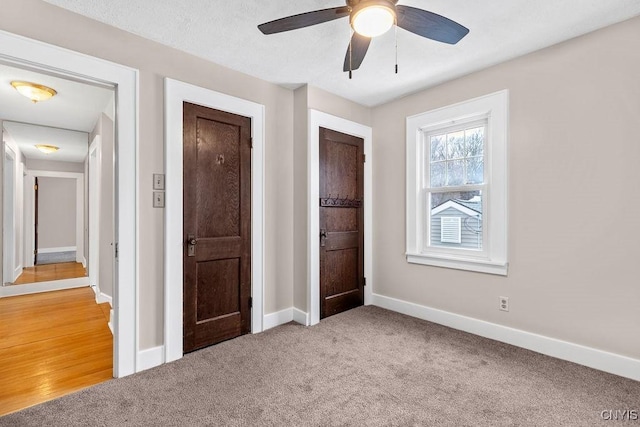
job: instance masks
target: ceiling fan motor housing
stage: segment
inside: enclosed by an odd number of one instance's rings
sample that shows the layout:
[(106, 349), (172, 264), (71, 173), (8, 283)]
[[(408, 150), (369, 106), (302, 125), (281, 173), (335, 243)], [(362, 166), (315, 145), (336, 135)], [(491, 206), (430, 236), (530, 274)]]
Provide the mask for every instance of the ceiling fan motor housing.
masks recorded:
[(379, 1), (373, 0), (346, 0), (346, 2), (347, 6), (353, 9), (358, 5), (360, 5), (360, 7), (364, 7), (377, 4), (378, 3), (386, 3), (386, 4), (391, 6), (394, 11), (395, 11), (395, 6), (398, 2), (398, 0), (383, 0)]

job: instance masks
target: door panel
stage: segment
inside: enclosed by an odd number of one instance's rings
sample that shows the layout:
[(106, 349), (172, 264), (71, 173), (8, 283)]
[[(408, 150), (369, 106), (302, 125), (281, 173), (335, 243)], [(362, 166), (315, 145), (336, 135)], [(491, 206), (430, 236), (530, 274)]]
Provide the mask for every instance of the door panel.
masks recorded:
[[(184, 351), (188, 352), (250, 332), (251, 262), (251, 205), (251, 154), (250, 119), (240, 116), (184, 102)], [(193, 254), (189, 249), (192, 236), (195, 242)]]
[(320, 227), (321, 231), (320, 244), (320, 283), (321, 319), (364, 304), (364, 226), (363, 198), (364, 194), (363, 177), (363, 151), (364, 143), (363, 139), (322, 128), (320, 128)]

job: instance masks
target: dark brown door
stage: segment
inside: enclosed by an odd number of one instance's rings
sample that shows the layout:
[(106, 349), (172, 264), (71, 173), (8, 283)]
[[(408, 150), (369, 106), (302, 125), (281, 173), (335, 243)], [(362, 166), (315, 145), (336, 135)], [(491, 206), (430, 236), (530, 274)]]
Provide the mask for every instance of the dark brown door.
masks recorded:
[(251, 318), (250, 306), (251, 300), (251, 122), (249, 118), (184, 102), (184, 320), (184, 351), (188, 352), (250, 332)]
[(320, 284), (321, 319), (364, 304), (364, 233), (363, 198), (364, 194), (363, 177), (364, 158), (363, 149), (364, 143), (363, 139), (320, 127), (319, 179), (320, 187)]

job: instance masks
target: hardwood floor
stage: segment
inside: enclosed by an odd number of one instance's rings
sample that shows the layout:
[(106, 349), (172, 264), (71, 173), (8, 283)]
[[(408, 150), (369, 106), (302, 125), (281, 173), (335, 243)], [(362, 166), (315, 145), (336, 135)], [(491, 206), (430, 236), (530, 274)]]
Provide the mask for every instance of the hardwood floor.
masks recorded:
[(72, 289), (20, 296), (0, 298), (0, 416), (112, 379), (112, 353), (113, 337), (108, 327), (109, 303), (97, 305), (95, 295), (90, 287)]
[(66, 279), (77, 278), (86, 276), (86, 270), (81, 263), (71, 262), (67, 262), (65, 263), (47, 264), (24, 268), (22, 273), (14, 283), (15, 284), (23, 284)]

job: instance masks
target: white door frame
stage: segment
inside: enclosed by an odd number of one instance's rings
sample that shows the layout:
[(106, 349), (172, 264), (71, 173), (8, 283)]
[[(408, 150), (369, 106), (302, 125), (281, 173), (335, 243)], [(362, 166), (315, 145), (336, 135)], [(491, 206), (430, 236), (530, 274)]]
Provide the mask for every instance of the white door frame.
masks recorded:
[[(3, 261), (3, 283), (11, 283), (16, 279), (14, 271), (15, 267), (15, 226), (16, 196), (15, 192), (16, 186), (16, 153), (9, 145), (5, 143), (3, 153), (3, 203), (9, 201), (9, 206), (3, 206), (4, 211), (3, 214), (3, 252), (4, 256)], [(11, 184), (9, 187), (5, 181), (5, 176), (11, 176)], [(7, 170), (9, 160), (11, 163), (10, 170)], [(10, 210), (11, 212), (8, 216), (6, 211)]]
[(372, 293), (374, 281), (372, 265), (372, 207), (373, 203), (372, 180), (372, 128), (358, 123), (309, 108), (308, 163), (308, 260), (307, 301), (310, 325), (314, 325), (320, 322), (320, 293), (319, 210), (319, 137), (321, 127), (337, 131), (364, 139), (364, 152), (366, 159), (364, 166), (364, 272), (366, 280), (366, 285), (364, 291), (364, 304), (369, 306), (372, 302)]
[[(68, 178), (76, 180), (76, 230), (75, 234), (76, 248), (76, 262), (82, 262), (82, 255), (84, 252), (84, 174), (82, 173), (36, 170), (26, 170), (26, 177), (31, 181), (36, 177)], [(34, 242), (35, 214), (35, 202), (33, 186), (32, 184), (29, 191), (25, 193), (24, 203), (25, 207), (25, 217), (28, 221), (29, 226), (25, 231), (25, 240), (24, 260), (25, 267), (33, 267)]]
[(165, 77), (165, 147), (166, 171), (165, 250), (165, 340), (165, 363), (179, 359), (183, 356), (183, 114), (183, 105), (185, 101), (251, 118), (251, 131), (253, 142), (251, 165), (252, 181), (251, 209), (252, 217), (252, 251), (252, 296), (253, 300), (251, 328), (252, 333), (263, 332), (264, 245), (263, 241), (264, 219), (263, 195), (264, 191), (264, 106), (259, 104)]
[(116, 147), (116, 243), (119, 253), (115, 268), (114, 309), (114, 376), (121, 377), (137, 372), (136, 360), (138, 348), (137, 295), (137, 226), (136, 191), (138, 179), (137, 170), (137, 162), (138, 132), (137, 128), (138, 112), (138, 70), (90, 56), (6, 32), (0, 30), (0, 61), (18, 66), (28, 65), (30, 69), (38, 68), (50, 73), (60, 74), (92, 84), (99, 84), (117, 89), (115, 102), (117, 115), (115, 123)]
[(100, 257), (100, 212), (101, 208), (100, 204), (101, 196), (101, 135), (96, 135), (90, 145), (88, 153), (88, 216), (89, 228), (88, 237), (89, 247), (87, 264), (89, 281), (90, 285), (95, 288), (96, 295), (100, 295), (99, 271)]

